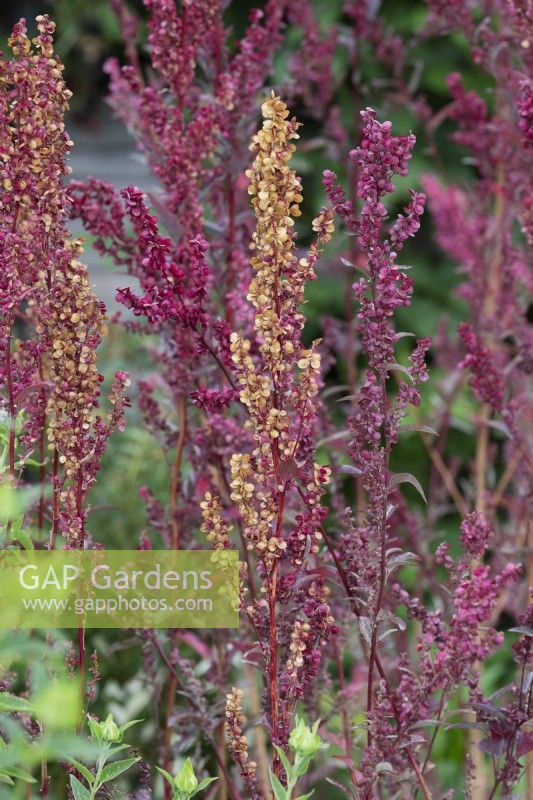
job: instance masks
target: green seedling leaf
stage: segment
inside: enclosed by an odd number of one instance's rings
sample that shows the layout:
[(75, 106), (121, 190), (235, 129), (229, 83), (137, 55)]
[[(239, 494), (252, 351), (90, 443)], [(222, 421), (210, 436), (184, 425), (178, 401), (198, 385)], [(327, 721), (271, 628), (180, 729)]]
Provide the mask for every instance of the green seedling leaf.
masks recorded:
[(70, 783), (72, 791), (74, 796), (74, 800), (90, 800), (90, 793), (84, 785), (72, 774), (70, 777)]
[(128, 749), (131, 747), (127, 744), (122, 744), (112, 748), (108, 751), (108, 755), (110, 756), (116, 754), (121, 751)]
[(0, 695), (0, 711), (5, 711), (24, 712), (31, 713), (33, 710), (31, 705), (28, 700), (18, 697), (7, 692), (2, 692)]
[(23, 546), (24, 550), (33, 552), (35, 549), (33, 542), (29, 534), (25, 530), (21, 529), (12, 530), (11, 536), (11, 540), (17, 540)]
[(163, 777), (174, 787), (175, 783), (173, 776), (168, 773), (167, 771), (162, 768), (158, 766), (156, 768)]
[(196, 789), (191, 797), (199, 793), (199, 792), (204, 790), (209, 785), (213, 782), (218, 780), (218, 778), (216, 777), (210, 777), (203, 779), (198, 785), (197, 789)]
[(301, 777), (306, 774), (309, 768), (313, 756), (310, 755), (304, 756), (297, 754), (295, 759), (295, 763), (293, 769), (293, 775), (297, 778)]
[(277, 777), (273, 772), (272, 769), (269, 769), (270, 780), (271, 784), (274, 794), (275, 800), (288, 800), (286, 791)]
[(36, 779), (29, 773), (21, 768), (15, 767), (9, 767), (3, 771), (10, 777), (19, 779), (28, 783), (37, 783)]
[(92, 717), (88, 715), (87, 720), (91, 735), (96, 741), (101, 741), (101, 735), (100, 724)]
[(274, 745), (276, 751), (280, 759), (284, 769), (288, 777), (290, 776), (293, 770), (292, 766), (289, 761), (287, 756), (280, 746)]
[(136, 719), (128, 722), (120, 726), (120, 732), (123, 733), (127, 730), (133, 726), (142, 722), (144, 721), (141, 719)]
[(117, 761), (110, 764), (104, 768), (101, 774), (101, 782), (104, 783), (108, 782), (114, 779), (124, 772), (140, 760), (140, 756), (139, 757), (131, 758)]
[(79, 761), (73, 757), (68, 756), (67, 758), (68, 762), (74, 766), (79, 773), (83, 775), (86, 779), (90, 785), (93, 785), (94, 777), (90, 770), (83, 764)]

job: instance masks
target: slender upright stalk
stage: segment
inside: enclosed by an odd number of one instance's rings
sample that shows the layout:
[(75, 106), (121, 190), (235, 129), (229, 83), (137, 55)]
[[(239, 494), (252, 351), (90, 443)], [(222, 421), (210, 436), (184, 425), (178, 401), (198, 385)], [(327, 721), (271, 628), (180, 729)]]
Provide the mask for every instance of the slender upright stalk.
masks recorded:
[(181, 394), (178, 399), (178, 417), (179, 431), (175, 457), (171, 475), (170, 496), (171, 521), (172, 533), (171, 546), (172, 550), (178, 550), (180, 547), (180, 533), (178, 519), (178, 507), (177, 505), (181, 479), (181, 467), (185, 442), (187, 433), (187, 420), (185, 398)]
[[(269, 636), (269, 659), (268, 663), (269, 689), (271, 712), (272, 740), (276, 744), (279, 739), (279, 699), (278, 676), (278, 645), (277, 622), (277, 580), (279, 563), (276, 559), (272, 565), (268, 578)], [(279, 493), (278, 508), (278, 514), (275, 534), (277, 538), (281, 536), (286, 492), (285, 488)], [(273, 770), (275, 775), (279, 777), (281, 765), (276, 751), (273, 756)]]
[(16, 438), (16, 412), (13, 387), (11, 344), (11, 332), (6, 338), (5, 356), (6, 364), (8, 399), (9, 425), (9, 472), (13, 483), (15, 479), (15, 460)]

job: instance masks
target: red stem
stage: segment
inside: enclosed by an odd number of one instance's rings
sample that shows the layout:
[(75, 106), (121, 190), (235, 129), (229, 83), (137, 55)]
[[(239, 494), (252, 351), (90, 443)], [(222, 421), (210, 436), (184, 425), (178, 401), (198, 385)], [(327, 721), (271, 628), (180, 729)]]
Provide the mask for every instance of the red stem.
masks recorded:
[(226, 320), (233, 329), (234, 320), (232, 304), (228, 300), (229, 295), (234, 287), (235, 275), (234, 270), (233, 255), (235, 235), (235, 187), (229, 175), (227, 179), (226, 194), (228, 221), (227, 250), (226, 294), (225, 313)]
[(86, 657), (85, 659), (85, 628), (78, 628), (78, 646), (79, 656), (80, 678), (80, 689), (83, 701), (84, 690), (85, 676)]
[(43, 761), (41, 765), (41, 783), (39, 793), (41, 798), (45, 798), (48, 796), (49, 790), (50, 781), (48, 771), (48, 766), (46, 761)]
[[(336, 567), (347, 596), (351, 603), (351, 609), (358, 620), (361, 616), (357, 604), (357, 599), (354, 595), (350, 586), (346, 572), (337, 554), (333, 543), (324, 527), (321, 524), (320, 528), (326, 546), (332, 557)], [(399, 725), (400, 719), (400, 714), (386, 674), (378, 654), (376, 650), (374, 660), (375, 666), (380, 676), (384, 683), (388, 698), (391, 704), (394, 717)], [(410, 762), (415, 772), (425, 799), (426, 800), (432, 800), (432, 796), (418, 765), (409, 747), (406, 747), (406, 752)], [(304, 494), (299, 486), (298, 493), (307, 505)]]
[(57, 447), (54, 450), (52, 473), (53, 501), (52, 516), (52, 525), (49, 543), (49, 550), (54, 550), (58, 531), (59, 517), (59, 493), (57, 485), (58, 472), (59, 468), (59, 457)]
[[(348, 713), (344, 705), (341, 706), (341, 714), (345, 744), (346, 757), (349, 759), (349, 767), (351, 779), (354, 788), (357, 786), (357, 779), (352, 753), (353, 746), (350, 723)], [(340, 692), (343, 693), (345, 689), (344, 667), (341, 648), (336, 640), (335, 643), (335, 651), (337, 666)]]
[(179, 432), (175, 458), (171, 477), (170, 496), (171, 520), (172, 528), (171, 549), (176, 550), (180, 548), (180, 534), (178, 520), (177, 495), (180, 489), (181, 476), (181, 464), (185, 442), (187, 428), (186, 405), (184, 396), (178, 397)]
[(15, 443), (16, 439), (15, 422), (15, 407), (13, 387), (12, 367), (11, 358), (11, 328), (6, 343), (6, 364), (7, 380), (8, 398), (9, 420), (9, 469), (12, 480), (14, 481), (15, 475)]
[[(39, 477), (40, 493), (38, 511), (38, 527), (40, 533), (43, 528), (45, 497), (46, 463), (45, 465), (45, 435), (46, 413), (46, 395), (43, 387), (40, 393), (43, 408), (39, 441), (39, 459), (40, 463), (39, 472)], [(42, 361), (39, 356), (39, 376), (40, 382), (44, 384)]]
[[(378, 594), (373, 616), (373, 621), (369, 659), (367, 694), (367, 720), (372, 710), (373, 698), (373, 675), (377, 654), (378, 619), (383, 600), (386, 576), (386, 555), (387, 533), (386, 521), (387, 509), (387, 492), (388, 486), (384, 486), (381, 513), (379, 536), (380, 542), (380, 570)], [(386, 373), (382, 370), (379, 375), (381, 391), (381, 406), (382, 418), (381, 429), (383, 433), (384, 463), (384, 474), (389, 475), (390, 450), (386, 380)], [(371, 274), (371, 291), (374, 310), (378, 306), (376, 292), (375, 279)], [(367, 734), (367, 748), (371, 745), (370, 725)]]
[[(278, 560), (276, 556), (268, 580), (269, 628), (269, 659), (268, 668), (271, 711), (272, 741), (277, 744), (279, 733), (279, 708), (278, 685), (278, 652), (276, 606)], [(275, 537), (280, 538), (281, 534), (286, 492), (285, 487), (280, 493)], [(274, 752), (273, 763), (273, 772), (278, 778), (280, 773), (280, 761), (278, 755)]]

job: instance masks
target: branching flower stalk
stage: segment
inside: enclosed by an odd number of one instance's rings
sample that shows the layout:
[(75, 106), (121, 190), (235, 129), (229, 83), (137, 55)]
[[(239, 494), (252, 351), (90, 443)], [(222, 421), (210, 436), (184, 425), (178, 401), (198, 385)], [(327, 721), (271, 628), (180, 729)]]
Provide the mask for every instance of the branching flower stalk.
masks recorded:
[[(359, 617), (359, 624), (369, 649), (367, 691), (368, 736), (366, 758), (371, 760), (374, 692), (374, 672), (377, 658), (379, 625), (387, 617), (383, 606), (391, 555), (389, 530), (394, 509), (389, 499), (400, 482), (409, 481), (417, 485), (416, 477), (406, 474), (394, 475), (390, 469), (391, 448), (398, 439), (401, 421), (409, 405), (418, 405), (420, 401), (418, 386), (428, 378), (423, 359), (431, 341), (427, 339), (418, 340), (410, 358), (409, 368), (396, 363), (394, 348), (398, 338), (393, 326), (393, 313), (398, 307), (409, 305), (413, 283), (397, 263), (397, 256), (405, 241), (418, 230), (425, 199), (424, 195), (412, 191), (410, 203), (388, 230), (387, 238), (383, 238), (384, 220), (387, 214), (382, 198), (393, 189), (392, 176), (407, 174), (407, 164), (415, 143), (415, 136), (393, 137), (390, 123), (379, 123), (373, 110), (368, 108), (363, 113), (362, 145), (350, 154), (358, 168), (357, 195), (363, 202), (360, 216), (356, 219), (351, 201), (346, 200), (334, 174), (328, 171), (323, 175), (325, 188), (337, 211), (358, 239), (359, 245), (367, 260), (363, 277), (353, 286), (360, 305), (358, 328), (362, 348), (368, 360), (368, 366), (349, 421), (352, 438), (351, 450), (357, 474), (361, 475), (367, 498), (365, 528), (352, 530), (354, 541), (349, 545), (358, 555), (351, 567), (356, 578), (355, 590), (364, 594), (365, 613)], [(387, 383), (390, 373), (395, 371), (406, 375), (410, 383), (401, 380), (396, 398), (389, 398)], [(363, 762), (367, 783), (364, 797), (370, 797), (375, 763)]]
[[(2, 226), (0, 233), (0, 340), (4, 356), (0, 370), (0, 405), (7, 418), (8, 442), (8, 480), (19, 487), (30, 479), (32, 466), (39, 467), (40, 496), (37, 509), (31, 508), (15, 529), (9, 520), (1, 544), (7, 547), (10, 539), (27, 548), (26, 528), (36, 522), (39, 532), (49, 525), (48, 548), (54, 550), (59, 535), (63, 536), (67, 548), (83, 548), (86, 542), (89, 490), (94, 483), (110, 433), (125, 425), (127, 372), (116, 372), (109, 399), (113, 409), (107, 417), (97, 413), (102, 377), (98, 372), (96, 349), (105, 333), (105, 307), (89, 286), (87, 268), (79, 259), (83, 249), (80, 242), (72, 238), (67, 227), (69, 203), (63, 178), (71, 172), (66, 160), (72, 143), (66, 132), (63, 119), (71, 96), (62, 77), (63, 66), (53, 52), (54, 24), (45, 16), (37, 17), (37, 35), (30, 40), (24, 19), (15, 25), (8, 43), (14, 58), (0, 60), (1, 113), (0, 118), (0, 157), (3, 167), (0, 207)], [(81, 628), (78, 635), (81, 690), (84, 698), (85, 635)], [(47, 795), (49, 785), (46, 768), (43, 764), (42, 797)], [(49, 507), (45, 502), (45, 483), (49, 481), (53, 501)], [(51, 455), (51, 470), (44, 447), (46, 438)], [(41, 461), (31, 458), (36, 448)]]
[[(240, 399), (248, 411), (247, 429), (251, 430), (255, 446), (252, 453), (235, 453), (231, 460), (231, 499), (238, 503), (247, 548), (256, 553), (262, 564), (268, 609), (268, 645), (263, 644), (267, 661), (271, 733), (274, 744), (282, 744), (288, 721), (280, 706), (277, 605), (279, 598), (280, 562), (286, 550), (295, 565), (302, 565), (306, 537), (299, 535), (288, 540), (284, 535), (286, 503), (294, 481), (306, 481), (313, 506), (308, 523), (317, 525), (324, 516), (318, 502), (328, 479), (328, 470), (310, 462), (313, 428), (320, 362), (316, 341), (306, 350), (300, 340), (304, 319), (301, 309), (305, 283), (313, 278), (320, 245), (330, 239), (333, 228), (331, 212), (324, 210), (313, 222), (316, 240), (305, 257), (298, 258), (294, 251), (294, 218), (300, 215), (301, 182), (287, 164), (296, 148), (291, 141), (298, 138), (298, 124), (281, 100), (274, 95), (262, 105), (263, 126), (251, 143), (257, 157), (247, 174), (257, 225), (251, 242), (253, 276), (247, 296), (255, 309), (253, 323), (259, 350), (254, 361), (251, 341), (236, 333), (231, 334), (230, 347), (240, 387)], [(310, 552), (317, 552), (320, 532), (315, 526)], [(279, 759), (274, 757), (274, 773), (279, 776)], [(299, 656), (295, 667), (304, 663)]]
[[(6, 394), (3, 399), (9, 414), (9, 469), (12, 478), (21, 475), (30, 456), (41, 439), (45, 422), (52, 459), (52, 514), (49, 546), (53, 548), (59, 532), (66, 537), (70, 547), (84, 546), (87, 492), (94, 481), (109, 434), (123, 423), (124, 400), (121, 395), (127, 383), (127, 373), (117, 373), (110, 398), (114, 410), (107, 421), (95, 413), (102, 379), (96, 368), (96, 348), (105, 332), (105, 308), (90, 288), (86, 266), (79, 260), (82, 250), (80, 242), (72, 239), (67, 229), (68, 199), (62, 180), (71, 170), (65, 161), (72, 143), (65, 131), (63, 119), (70, 95), (62, 79), (62, 66), (53, 53), (53, 24), (45, 16), (37, 18), (38, 34), (33, 41), (28, 38), (24, 21), (17, 24), (9, 41), (15, 58), (2, 63), (3, 80), (2, 151), (4, 174), (1, 206), (9, 227), (2, 230), (2, 335), (6, 357), (1, 377)], [(12, 353), (13, 325), (17, 321), (30, 327), (34, 336), (22, 338)], [(17, 438), (20, 452), (14, 452)]]

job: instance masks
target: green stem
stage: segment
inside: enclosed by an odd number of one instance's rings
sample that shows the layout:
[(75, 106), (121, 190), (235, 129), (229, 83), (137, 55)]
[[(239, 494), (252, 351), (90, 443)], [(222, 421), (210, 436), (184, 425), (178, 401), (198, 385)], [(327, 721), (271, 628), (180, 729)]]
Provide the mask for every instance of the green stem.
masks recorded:
[(93, 784), (92, 785), (90, 795), (90, 800), (95, 800), (97, 792), (101, 785), (100, 779), (106, 760), (106, 754), (102, 753), (99, 757), (98, 763), (98, 767)]

